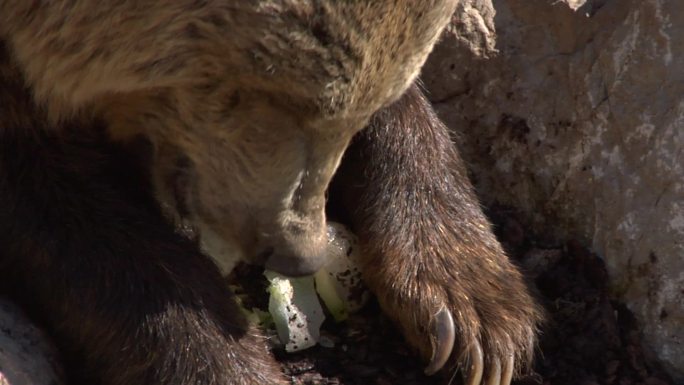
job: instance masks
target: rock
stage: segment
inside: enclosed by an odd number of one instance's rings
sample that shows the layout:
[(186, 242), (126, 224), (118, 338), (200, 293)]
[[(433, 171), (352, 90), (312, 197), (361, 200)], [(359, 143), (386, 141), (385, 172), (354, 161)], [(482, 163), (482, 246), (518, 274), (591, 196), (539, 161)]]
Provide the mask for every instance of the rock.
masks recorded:
[(577, 239), (594, 250), (606, 261), (612, 292), (632, 310), (639, 320), (645, 343), (678, 383), (684, 383), (684, 70), (684, 3), (678, 0), (462, 0), (452, 23), (423, 71), (423, 80), (442, 118), (456, 132), (464, 157), (470, 165), (476, 187), (485, 203), (511, 206), (523, 213), (524, 225), (545, 239), (558, 241)]
[(56, 352), (45, 334), (30, 322), (16, 306), (0, 297), (0, 385), (59, 385), (64, 383), (61, 368), (58, 362)]

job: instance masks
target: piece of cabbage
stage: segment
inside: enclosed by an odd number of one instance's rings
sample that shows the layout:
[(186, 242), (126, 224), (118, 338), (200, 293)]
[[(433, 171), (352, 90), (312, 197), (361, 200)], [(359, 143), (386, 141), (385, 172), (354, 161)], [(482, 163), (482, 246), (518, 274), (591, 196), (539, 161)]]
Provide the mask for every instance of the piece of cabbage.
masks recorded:
[(358, 311), (368, 299), (368, 292), (362, 282), (360, 270), (357, 264), (359, 250), (357, 238), (343, 225), (336, 223), (329, 223), (328, 227), (329, 243), (326, 251), (328, 263), (313, 276), (297, 278), (289, 278), (270, 271), (264, 272), (270, 283), (269, 311), (273, 318), (279, 338), (285, 345), (286, 351), (292, 352), (308, 348), (316, 344), (320, 336), (320, 327), (324, 319), (323, 312), (318, 299), (317, 293), (337, 322), (345, 320), (350, 312)]
[(268, 309), (274, 321), (279, 338), (285, 345), (286, 351), (291, 352), (302, 350), (315, 345), (320, 338), (320, 327), (325, 318), (314, 288), (313, 277), (289, 278), (267, 270), (265, 274), (270, 283), (269, 289), (270, 295)]
[(368, 291), (363, 283), (359, 264), (359, 249), (357, 237), (343, 225), (336, 223), (328, 224), (329, 241), (327, 251), (327, 264), (314, 275), (316, 290), (326, 306), (337, 322), (345, 320), (349, 314), (358, 311), (368, 300)]

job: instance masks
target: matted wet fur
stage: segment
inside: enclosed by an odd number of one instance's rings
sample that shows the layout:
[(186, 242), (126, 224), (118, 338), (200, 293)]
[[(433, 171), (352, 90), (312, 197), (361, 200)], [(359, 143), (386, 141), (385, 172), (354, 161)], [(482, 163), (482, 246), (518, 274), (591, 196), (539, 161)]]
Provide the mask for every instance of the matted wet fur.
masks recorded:
[[(456, 1), (406, 2), (414, 7), (393, 7), (384, 2), (268, 1), (251, 3), (197, 2), (105, 2), (94, 8), (86, 2), (0, 2), (0, 38), (8, 40), (12, 57), (0, 56), (0, 270), (5, 290), (45, 324), (66, 356), (73, 382), (93, 384), (274, 384), (284, 383), (258, 332), (246, 324), (215, 267), (191, 243), (173, 232), (172, 221), (196, 223), (202, 234), (210, 233), (237, 243), (249, 260), (298, 275), (317, 268), (325, 240), (325, 190), (352, 136), (369, 124), (353, 141), (330, 196), (342, 204), (364, 248), (363, 274), (389, 316), (396, 320), (409, 341), (429, 363), (428, 372), (461, 364), (470, 384), (508, 384), (514, 371), (523, 368), (533, 349), (539, 313), (517, 269), (507, 259), (483, 215), (449, 134), (412, 82)], [(97, 128), (119, 140), (142, 134), (152, 142), (151, 176), (141, 172)], [(218, 260), (225, 273), (233, 262)]]

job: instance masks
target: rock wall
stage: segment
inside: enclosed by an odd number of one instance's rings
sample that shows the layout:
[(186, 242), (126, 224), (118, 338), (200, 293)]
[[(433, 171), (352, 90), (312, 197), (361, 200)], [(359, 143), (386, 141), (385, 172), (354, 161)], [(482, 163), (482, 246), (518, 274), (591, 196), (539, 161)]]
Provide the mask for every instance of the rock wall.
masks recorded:
[(679, 384), (684, 384), (684, 1), (675, 0), (462, 0), (450, 27), (422, 73), (425, 86), (441, 116), (455, 132), (479, 192), (486, 204), (499, 203), (518, 208), (537, 235), (553, 240), (580, 239), (604, 258), (610, 274), (612, 291), (636, 314), (650, 349)]
[(57, 353), (46, 335), (34, 325), (16, 306), (5, 299), (0, 298), (0, 385), (64, 385), (61, 364), (57, 358)]

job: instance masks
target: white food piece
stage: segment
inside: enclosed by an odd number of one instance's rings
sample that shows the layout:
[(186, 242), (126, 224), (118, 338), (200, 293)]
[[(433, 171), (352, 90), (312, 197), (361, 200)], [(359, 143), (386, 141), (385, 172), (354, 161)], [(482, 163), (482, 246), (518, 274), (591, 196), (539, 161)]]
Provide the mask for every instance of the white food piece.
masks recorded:
[(313, 277), (289, 278), (267, 270), (265, 274), (271, 283), (270, 288), (269, 311), (273, 318), (279, 338), (284, 343), (286, 352), (296, 352), (315, 345), (320, 338), (320, 326), (325, 318), (314, 288)]
[(369, 296), (369, 292), (363, 283), (359, 263), (359, 256), (360, 250), (357, 237), (342, 224), (330, 222), (328, 226), (329, 241), (327, 251), (328, 263), (314, 275), (317, 292), (337, 322), (345, 320), (349, 314), (360, 310), (367, 301)]
[(361, 273), (358, 266), (359, 250), (357, 238), (343, 225), (330, 222), (328, 226), (329, 243), (326, 251), (328, 263), (312, 277), (290, 278), (268, 270), (264, 273), (270, 282), (269, 311), (273, 318), (279, 338), (285, 345), (286, 351), (291, 352), (302, 350), (315, 345), (320, 339), (320, 327), (324, 319), (317, 293), (337, 322), (345, 320), (350, 312), (358, 311), (368, 300), (369, 294), (361, 279)]

